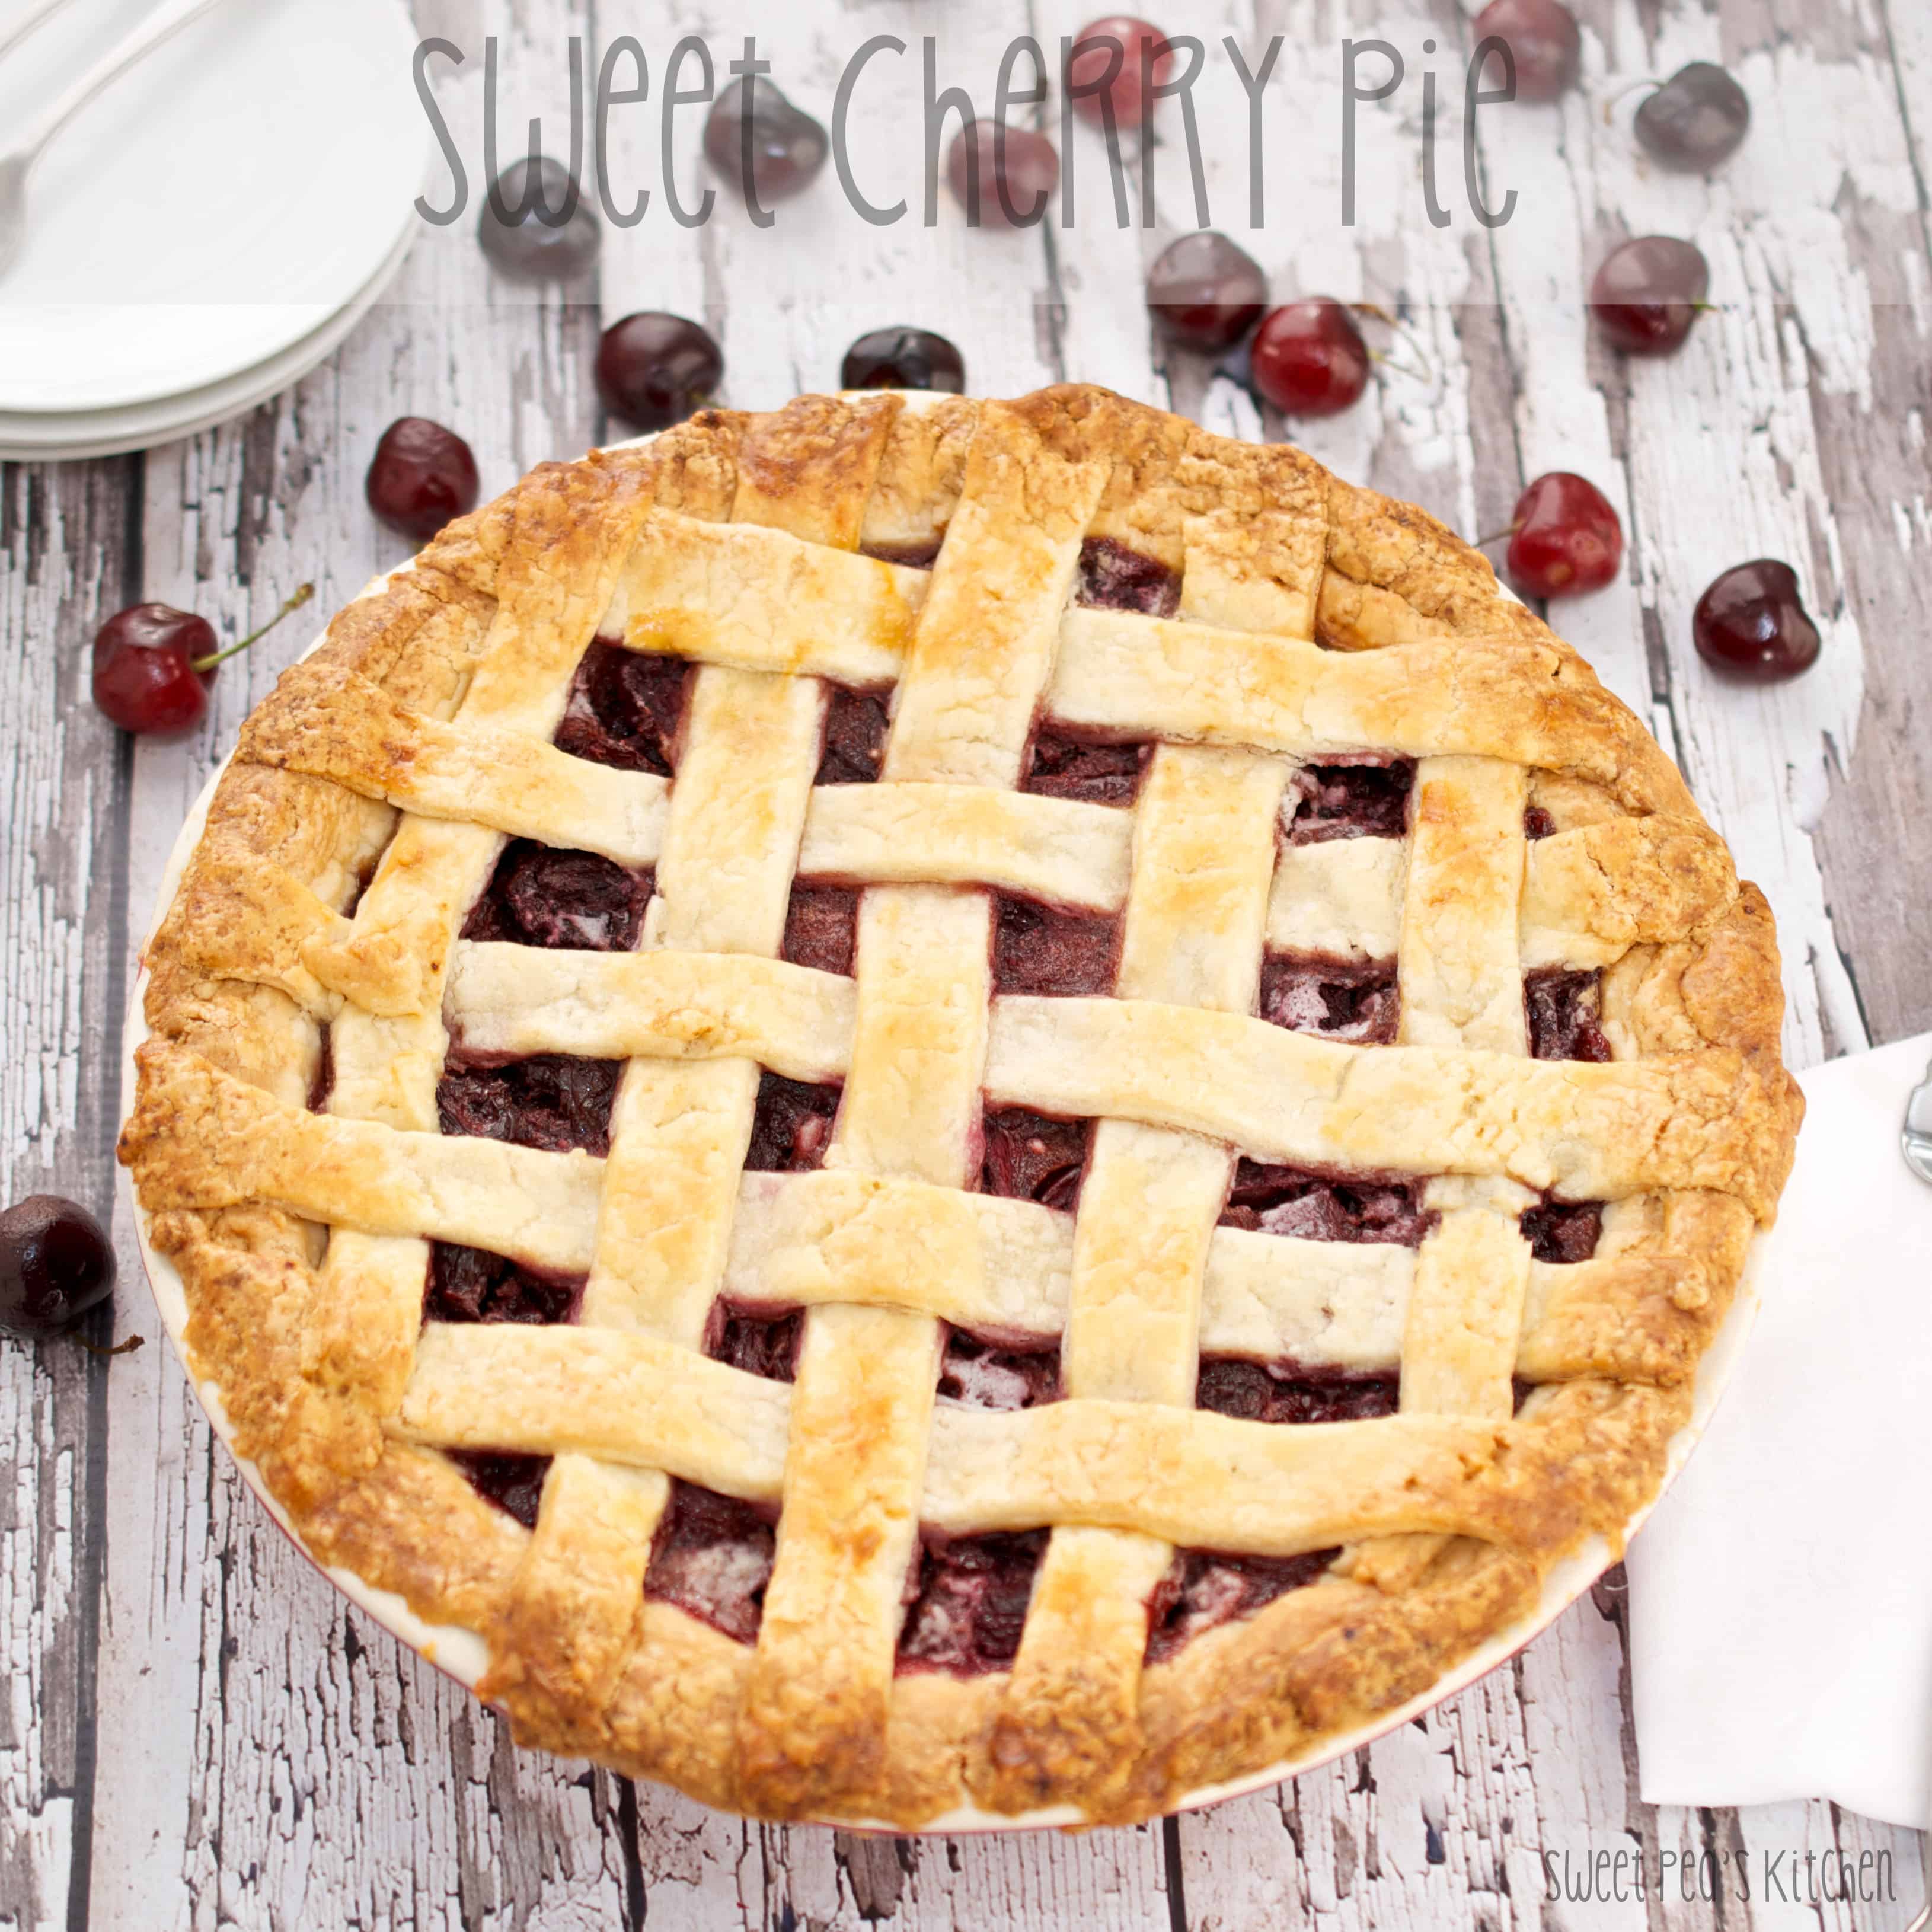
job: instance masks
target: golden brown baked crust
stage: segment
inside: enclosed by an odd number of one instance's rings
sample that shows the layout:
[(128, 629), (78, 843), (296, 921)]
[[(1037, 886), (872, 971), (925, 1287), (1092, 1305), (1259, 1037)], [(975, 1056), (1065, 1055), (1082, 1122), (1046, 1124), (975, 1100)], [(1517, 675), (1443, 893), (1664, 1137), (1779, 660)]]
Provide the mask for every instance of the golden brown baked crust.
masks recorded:
[[(540, 469), (346, 610), (250, 720), (147, 958), (148, 1040), (121, 1154), (189, 1300), (188, 1352), (314, 1554), (483, 1637), (518, 1736), (760, 1814), (923, 1822), (962, 1805), (1131, 1820), (1269, 1765), (1408, 1698), (1532, 1606), (1549, 1563), (1594, 1532), (1612, 1537), (1655, 1490), (1697, 1365), (1788, 1172), (1800, 1102), (1777, 1056), (1782, 1003), (1771, 918), (1643, 729), (1466, 547), (1419, 512), (1338, 482), (1297, 450), (1232, 444), (1095, 388), (1063, 387), (1004, 404), (807, 397), (770, 417), (709, 411), (647, 446)], [(902, 1586), (922, 1523), (950, 1534), (1051, 1527), (1013, 1667), (973, 1677), (894, 1671)], [(626, 1057), (607, 1160), (438, 1135), (433, 1094), (452, 1022), (495, 1051)], [(658, 868), (643, 952), (532, 952), (457, 940), (464, 911), (512, 835)], [(1263, 1159), (1426, 1174), (1435, 1229), (1414, 1253), (1216, 1228), (1237, 1150)], [(671, 1474), (784, 1510), (757, 1642), (731, 1640), (643, 1588)], [(698, 660), (673, 781), (585, 764), (550, 745), (572, 668), (594, 634)], [(1116, 999), (990, 998), (987, 885), (1122, 916)], [(1208, 1346), (1402, 1376), (1398, 1417), (1286, 1430), (1194, 1408), (1197, 1354)], [(1293, 944), (1401, 962), (1401, 1043), (1338, 1046), (1252, 1018), (1262, 946)], [(1148, 1664), (1148, 1604), (1177, 1543), (1275, 1556), (1346, 1545), (1324, 1575)], [(421, 1324), (427, 1236), (589, 1274), (580, 1322), (551, 1329)], [(991, 1102), (1100, 1118), (1077, 1218), (967, 1192), (982, 1088)], [(1276, 848), (1276, 813), (1296, 764), (1354, 749), (1419, 760), (1408, 838)], [(934, 1403), (940, 1319), (1060, 1335), (1066, 1400), (1001, 1414)], [(1160, 741), (1133, 818), (1014, 789), (1040, 712), (1079, 728)], [(760, 1065), (847, 1088), (822, 1173), (742, 1175)], [(1600, 968), (1606, 1066), (1526, 1058), (1524, 971)], [(880, 784), (813, 790), (826, 680), (898, 692)], [(864, 885), (856, 980), (780, 962), (787, 894), (796, 873)], [(796, 1382), (752, 1378), (698, 1353), (713, 1299), (807, 1308)], [(1173, 620), (1066, 606), (1082, 538), (1106, 537), (1180, 573)], [(535, 1533), (484, 1499), (440, 1450), (469, 1444), (552, 1456)], [(1609, 1203), (1592, 1259), (1534, 1261), (1516, 1218), (1541, 1190)], [(329, 1112), (310, 1112), (328, 1027), (334, 1066)], [(931, 574), (902, 562), (944, 538)]]

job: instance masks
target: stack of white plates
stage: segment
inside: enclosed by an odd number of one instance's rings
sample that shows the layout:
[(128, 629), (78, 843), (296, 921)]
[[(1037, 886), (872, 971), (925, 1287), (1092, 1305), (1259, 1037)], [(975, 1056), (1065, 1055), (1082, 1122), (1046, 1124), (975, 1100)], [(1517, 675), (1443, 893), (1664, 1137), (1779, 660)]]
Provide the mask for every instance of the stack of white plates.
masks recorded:
[[(241, 414), (291, 385), (332, 352), (379, 298), (400, 267), (420, 220), (413, 208), (430, 146), (429, 124), (412, 84), (414, 32), (402, 0), (228, 0), (115, 82), (56, 136), (31, 180), (26, 246), (0, 281), (0, 458), (27, 460), (100, 456), (166, 442)], [(19, 125), (148, 13), (154, 0), (80, 0), (52, 19), (0, 64), (0, 130)], [(0, 32), (25, 2), (0, 0)]]

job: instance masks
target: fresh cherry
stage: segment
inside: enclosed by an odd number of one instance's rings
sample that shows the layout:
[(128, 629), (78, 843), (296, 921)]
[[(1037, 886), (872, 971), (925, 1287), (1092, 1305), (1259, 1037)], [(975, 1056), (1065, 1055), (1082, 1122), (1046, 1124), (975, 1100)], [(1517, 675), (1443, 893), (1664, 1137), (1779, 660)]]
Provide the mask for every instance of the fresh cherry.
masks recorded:
[(1144, 20), (1125, 15), (1096, 18), (1080, 30), (1072, 45), (1065, 77), (1073, 110), (1093, 124), (1105, 124), (1106, 104), (1110, 104), (1117, 129), (1137, 124), (1153, 106), (1153, 88), (1168, 81), (1174, 64), (1174, 50), (1161, 31)]
[(1708, 170), (1724, 160), (1742, 143), (1750, 124), (1750, 99), (1736, 80), (1724, 68), (1708, 62), (1694, 62), (1683, 67), (1642, 102), (1634, 118), (1634, 132), (1643, 148), (1670, 166), (1693, 170)]
[(114, 724), (133, 734), (166, 734), (190, 729), (204, 717), (218, 663), (242, 651), (313, 596), (313, 585), (303, 584), (268, 622), (226, 650), (219, 649), (214, 632), (205, 619), (158, 602), (142, 603), (116, 613), (100, 627), (94, 640), (92, 686), (94, 703)]
[(689, 416), (708, 401), (721, 380), (724, 362), (718, 346), (710, 333), (695, 322), (664, 312), (645, 311), (624, 317), (604, 332), (593, 370), (596, 385), (606, 410), (646, 431), (664, 429)]
[(822, 169), (830, 148), (826, 128), (794, 104), (778, 86), (763, 76), (741, 76), (720, 93), (706, 121), (703, 143), (708, 158), (726, 178), (742, 188), (748, 153), (753, 190), (760, 204), (790, 197), (806, 188)]
[(871, 331), (855, 340), (846, 352), (842, 365), (841, 386), (844, 389), (896, 388), (939, 391), (952, 394), (963, 393), (964, 373), (962, 353), (950, 340), (934, 332), (910, 326), (893, 326)]
[(1623, 537), (1618, 514), (1604, 495), (1586, 478), (1570, 472), (1550, 472), (1534, 480), (1520, 496), (1514, 510), (1505, 565), (1513, 583), (1528, 595), (1548, 598), (1598, 591), (1614, 580), (1623, 555)]
[(477, 242), (487, 257), (502, 272), (515, 278), (530, 280), (564, 280), (586, 272), (596, 263), (601, 247), (601, 224), (574, 178), (560, 162), (546, 156), (538, 163), (533, 187), (528, 159), (516, 161), (500, 175), (485, 196), (478, 221)]
[(1802, 604), (1796, 575), (1790, 566), (1777, 560), (1760, 559), (1726, 569), (1706, 590), (1696, 606), (1693, 621), (1694, 638), (1700, 655), (1714, 667), (1760, 682), (1774, 682), (1797, 676), (1815, 662), (1820, 650), (1820, 632)]
[(110, 1295), (115, 1284), (117, 1264), (104, 1228), (92, 1214), (76, 1204), (48, 1194), (28, 1196), (0, 1215), (0, 1333), (23, 1340), (43, 1340), (58, 1335)]
[(956, 134), (947, 154), (947, 176), (952, 193), (975, 226), (1034, 226), (1042, 218), (1059, 178), (1059, 158), (1049, 139), (1036, 130), (976, 120), (970, 137), (964, 128)]
[(1264, 317), (1249, 347), (1252, 382), (1264, 398), (1285, 415), (1319, 417), (1335, 414), (1357, 402), (1366, 386), (1371, 358), (1366, 344), (1349, 308), (1334, 298), (1318, 296), (1276, 308)]
[(454, 518), (474, 508), (480, 491), (478, 468), (470, 446), (454, 432), (428, 419), (406, 416), (391, 424), (381, 437), (366, 476), (365, 492), (369, 506), (381, 521), (400, 534), (425, 543)]
[(1692, 243), (1668, 236), (1646, 236), (1627, 242), (1610, 254), (1600, 267), (1592, 284), (1589, 306), (1604, 334), (1616, 346), (1632, 353), (1666, 354), (1681, 346), (1707, 301), (1709, 267), (1700, 250)]
[(1204, 230), (1182, 236), (1168, 245), (1156, 260), (1146, 279), (1146, 298), (1155, 326), (1167, 339), (1186, 348), (1210, 352), (1226, 349), (1237, 340), (1263, 311), (1268, 293), (1266, 278), (1257, 262), (1228, 237), (1216, 230)]
[(1514, 62), (1516, 98), (1534, 103), (1553, 102), (1577, 82), (1580, 67), (1581, 40), (1578, 22), (1561, 0), (1491, 0), (1474, 23), (1473, 40), (1478, 46), (1487, 38), (1498, 37), (1508, 45)]

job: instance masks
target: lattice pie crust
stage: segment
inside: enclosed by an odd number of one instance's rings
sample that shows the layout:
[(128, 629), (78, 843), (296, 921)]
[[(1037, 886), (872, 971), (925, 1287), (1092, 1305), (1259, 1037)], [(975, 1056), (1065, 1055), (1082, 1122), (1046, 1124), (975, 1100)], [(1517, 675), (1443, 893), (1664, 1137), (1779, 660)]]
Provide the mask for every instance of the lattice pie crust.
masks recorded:
[[(1292, 447), (1238, 445), (1090, 387), (1002, 402), (806, 398), (767, 416), (710, 411), (644, 446), (540, 469), (346, 610), (250, 720), (149, 958), (148, 1040), (122, 1155), (188, 1292), (190, 1355), (314, 1553), (484, 1637), (516, 1736), (756, 1814), (921, 1822), (961, 1806), (1139, 1818), (1408, 1698), (1532, 1604), (1551, 1561), (1652, 1494), (1696, 1364), (1786, 1174), (1800, 1102), (1777, 1057), (1781, 1003), (1771, 918), (1642, 727), (1463, 544), (1418, 511), (1341, 484)], [(524, 1060), (609, 1109), (563, 1148), (446, 1129), (450, 1096)], [(534, 902), (541, 943), (474, 922), (508, 848), (632, 881), (641, 919)], [(578, 729), (592, 660), (672, 677), (657, 770)], [(1025, 945), (1086, 921), (1112, 983), (1026, 991)], [(838, 910), (856, 938), (848, 970), (788, 958), (800, 904)], [(833, 769), (853, 694), (889, 724), (874, 772)], [(524, 1281), (533, 1301), (448, 1288), (450, 1258)], [(1039, 1198), (989, 1179), (1073, 1147)]]

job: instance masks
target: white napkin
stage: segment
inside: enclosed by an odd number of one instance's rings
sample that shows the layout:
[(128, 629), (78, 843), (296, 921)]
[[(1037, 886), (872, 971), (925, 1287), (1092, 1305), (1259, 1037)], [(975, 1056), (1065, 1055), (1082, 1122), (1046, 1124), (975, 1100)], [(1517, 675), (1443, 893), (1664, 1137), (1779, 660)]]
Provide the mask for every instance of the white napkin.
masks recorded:
[(1763, 1258), (1762, 1306), (1738, 1367), (1702, 1443), (1629, 1551), (1634, 1701), (1642, 1797), (1649, 1802), (1720, 1806), (1826, 1796), (1860, 1814), (1895, 1823), (1923, 1825), (1932, 1788), (1932, 1189), (1906, 1169), (1898, 1142), (1908, 1093), (1925, 1074), (1930, 1034), (1826, 1064), (1799, 1076), (1809, 1104), (1793, 1173)]

